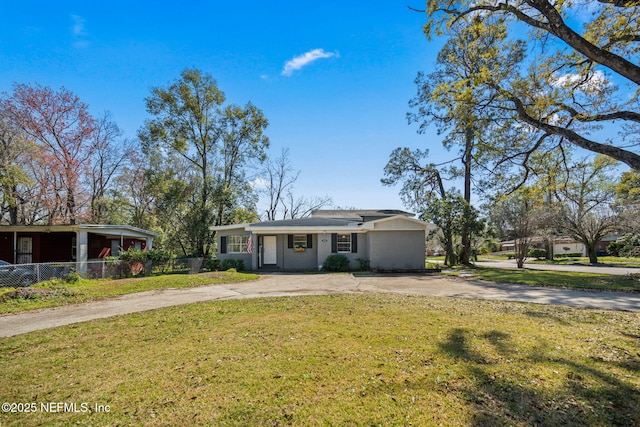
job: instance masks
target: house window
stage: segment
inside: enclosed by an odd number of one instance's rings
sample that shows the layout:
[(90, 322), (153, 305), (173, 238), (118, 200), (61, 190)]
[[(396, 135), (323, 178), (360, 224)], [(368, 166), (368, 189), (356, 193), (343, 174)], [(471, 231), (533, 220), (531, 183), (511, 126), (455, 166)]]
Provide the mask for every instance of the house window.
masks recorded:
[(71, 242), (71, 258), (72, 260), (76, 260), (77, 256), (77, 237), (75, 236), (73, 236)]
[(228, 235), (227, 238), (227, 253), (243, 253), (247, 252), (248, 235)]
[(307, 247), (307, 235), (294, 235), (293, 238), (293, 248), (296, 250), (300, 251), (304, 251)]
[(338, 234), (337, 237), (337, 252), (340, 253), (347, 253), (351, 252), (351, 234)]

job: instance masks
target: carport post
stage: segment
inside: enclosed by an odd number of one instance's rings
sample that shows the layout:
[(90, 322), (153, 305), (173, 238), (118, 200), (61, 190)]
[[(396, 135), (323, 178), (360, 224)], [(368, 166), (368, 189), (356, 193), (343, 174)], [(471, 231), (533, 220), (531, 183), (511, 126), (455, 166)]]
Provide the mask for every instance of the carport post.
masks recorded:
[(13, 264), (16, 264), (17, 262), (17, 231), (14, 231), (13, 236)]
[(80, 230), (76, 232), (77, 238), (77, 272), (83, 276), (87, 273), (88, 250), (88, 232), (85, 230)]

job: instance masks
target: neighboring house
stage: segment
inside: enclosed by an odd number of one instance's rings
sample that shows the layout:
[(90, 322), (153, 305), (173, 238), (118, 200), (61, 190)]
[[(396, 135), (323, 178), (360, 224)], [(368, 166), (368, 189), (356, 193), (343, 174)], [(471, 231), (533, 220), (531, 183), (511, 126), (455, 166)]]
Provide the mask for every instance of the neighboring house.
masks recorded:
[[(565, 253), (581, 253), (583, 257), (587, 256), (586, 249), (583, 243), (576, 240), (576, 239), (566, 236), (558, 236), (553, 239), (554, 245), (554, 255), (561, 255)], [(596, 249), (598, 255), (602, 255), (606, 254), (606, 247), (611, 243), (616, 241), (621, 236), (615, 235), (605, 236), (601, 241), (598, 242)], [(544, 242), (542, 238), (538, 236), (531, 238), (530, 243), (531, 248), (545, 248)], [(501, 242), (501, 250), (510, 252), (514, 251), (515, 242), (512, 240)]]
[(77, 225), (54, 225), (50, 226), (40, 225), (20, 226), (0, 225), (0, 259), (15, 264), (58, 262), (78, 262), (78, 272), (86, 272), (88, 260), (103, 258), (107, 256), (117, 256), (120, 250), (132, 247), (139, 249), (152, 249), (153, 238), (158, 234), (131, 226), (115, 225), (79, 224)]
[(230, 259), (242, 259), (246, 268), (253, 270), (304, 270), (319, 269), (329, 255), (338, 253), (343, 254), (350, 260), (351, 269), (358, 269), (359, 260), (368, 261), (372, 270), (385, 271), (406, 271), (423, 270), (425, 266), (425, 235), (427, 228), (434, 227), (417, 219), (411, 218), (412, 214), (396, 210), (316, 210), (307, 218), (252, 223), (211, 227), (217, 234), (217, 256), (219, 260)]

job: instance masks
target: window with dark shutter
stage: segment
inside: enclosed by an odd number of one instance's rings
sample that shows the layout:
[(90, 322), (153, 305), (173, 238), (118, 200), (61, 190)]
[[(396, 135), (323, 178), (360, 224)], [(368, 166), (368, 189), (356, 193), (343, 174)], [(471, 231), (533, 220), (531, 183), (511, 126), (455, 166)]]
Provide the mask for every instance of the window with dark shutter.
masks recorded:
[(221, 236), (220, 239), (220, 253), (222, 254), (226, 254), (227, 252), (227, 236)]
[(351, 252), (353, 253), (357, 253), (358, 250), (357, 245), (357, 239), (358, 235), (356, 233), (352, 233), (351, 236)]
[(352, 252), (352, 245), (351, 247), (352, 239), (352, 233), (337, 233), (337, 253), (348, 253)]
[(311, 234), (307, 234), (307, 248), (309, 249), (313, 248), (312, 239), (313, 241), (313, 235)]
[(333, 233), (331, 236), (331, 252), (333, 253), (337, 253), (337, 233)]
[(291, 234), (290, 233), (287, 237), (288, 245), (287, 247), (290, 249), (292, 249), (294, 246), (294, 236)]

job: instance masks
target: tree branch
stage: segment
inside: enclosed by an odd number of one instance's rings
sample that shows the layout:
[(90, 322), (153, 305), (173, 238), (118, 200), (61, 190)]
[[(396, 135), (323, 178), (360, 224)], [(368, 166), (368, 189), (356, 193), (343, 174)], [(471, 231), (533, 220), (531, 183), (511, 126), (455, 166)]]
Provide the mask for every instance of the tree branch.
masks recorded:
[(528, 113), (523, 103), (520, 99), (496, 85), (492, 84), (490, 85), (501, 93), (510, 101), (514, 104), (516, 112), (521, 119), (528, 124), (542, 131), (565, 138), (573, 144), (590, 151), (606, 155), (626, 164), (636, 170), (640, 170), (640, 155), (611, 145), (599, 143), (588, 139), (570, 129), (549, 124), (533, 117)]

